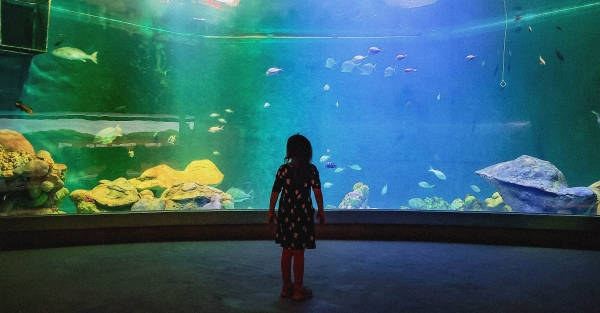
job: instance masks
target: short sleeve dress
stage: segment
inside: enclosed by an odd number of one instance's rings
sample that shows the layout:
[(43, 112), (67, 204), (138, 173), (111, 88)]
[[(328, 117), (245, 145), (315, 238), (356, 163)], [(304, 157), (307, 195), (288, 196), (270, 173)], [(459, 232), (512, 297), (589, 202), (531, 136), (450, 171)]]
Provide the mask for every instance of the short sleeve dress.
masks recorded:
[(315, 210), (312, 204), (311, 192), (311, 188), (317, 189), (321, 189), (321, 184), (318, 170), (313, 164), (309, 164), (308, 169), (309, 175), (301, 175), (295, 172), (299, 169), (288, 163), (280, 166), (277, 172), (272, 192), (281, 192), (277, 220), (277, 229), (275, 242), (281, 245), (281, 247), (295, 249), (299, 250), (316, 248), (315, 240), (314, 219)]

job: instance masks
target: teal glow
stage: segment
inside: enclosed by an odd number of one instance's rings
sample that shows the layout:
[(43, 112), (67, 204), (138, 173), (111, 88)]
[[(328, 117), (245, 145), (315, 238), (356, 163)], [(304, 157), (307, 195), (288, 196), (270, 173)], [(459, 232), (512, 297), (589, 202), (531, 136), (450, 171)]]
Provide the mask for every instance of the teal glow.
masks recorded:
[[(528, 13), (522, 16), (521, 21), (533, 21), (539, 19), (543, 17), (548, 17), (558, 15), (563, 15), (569, 13), (573, 13), (580, 10), (593, 8), (594, 7), (600, 6), (600, 2), (596, 2), (583, 5), (569, 7), (555, 10), (547, 12), (537, 13)], [(505, 25), (506, 19), (501, 21), (484, 24), (466, 28), (461, 28), (455, 32), (465, 32), (482, 29), (499, 27)]]

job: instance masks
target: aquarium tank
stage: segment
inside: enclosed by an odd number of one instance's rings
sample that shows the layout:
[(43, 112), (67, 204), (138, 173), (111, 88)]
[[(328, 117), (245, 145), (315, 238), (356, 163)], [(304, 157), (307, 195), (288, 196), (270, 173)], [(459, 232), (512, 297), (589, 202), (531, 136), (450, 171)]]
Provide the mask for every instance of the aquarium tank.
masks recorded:
[(542, 1), (538, 0), (328, 0), (1, 0), (0, 77), (0, 216), (194, 210), (267, 209), (276, 170), (284, 162), (286, 138), (299, 132), (312, 142), (314, 163), (319, 170), (326, 210), (424, 210), (597, 215), (600, 174), (600, 28), (598, 24), (600, 2), (589, 0)]

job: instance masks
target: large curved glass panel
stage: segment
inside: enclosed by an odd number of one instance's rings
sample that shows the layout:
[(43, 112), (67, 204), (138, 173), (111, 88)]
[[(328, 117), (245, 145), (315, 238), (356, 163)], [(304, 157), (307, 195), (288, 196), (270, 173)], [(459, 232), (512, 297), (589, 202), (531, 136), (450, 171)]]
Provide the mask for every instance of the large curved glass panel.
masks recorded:
[[(283, 161), (287, 137), (300, 132), (313, 142), (313, 162), (319, 170), (327, 209), (366, 209), (482, 211), (594, 215), (598, 212), (595, 182), (600, 181), (600, 114), (600, 55), (598, 17), (600, 1), (373, 0), (369, 1), (211, 0), (53, 0), (50, 7), (47, 52), (25, 60), (7, 52), (0, 60), (0, 121), (2, 152), (1, 215), (224, 209), (267, 209), (276, 170)], [(2, 0), (13, 5), (36, 6), (35, 1)], [(2, 34), (11, 34), (11, 26), (2, 24)], [(34, 13), (23, 18), (36, 19)]]

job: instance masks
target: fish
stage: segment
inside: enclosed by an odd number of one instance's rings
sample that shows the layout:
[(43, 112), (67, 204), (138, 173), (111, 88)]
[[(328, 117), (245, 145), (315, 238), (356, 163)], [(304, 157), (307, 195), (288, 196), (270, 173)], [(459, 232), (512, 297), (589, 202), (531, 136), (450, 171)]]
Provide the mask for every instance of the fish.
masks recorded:
[(158, 132), (155, 132), (153, 135), (153, 139), (156, 143), (158, 140)]
[(564, 61), (564, 57), (560, 51), (558, 50), (556, 50), (556, 54), (557, 58), (561, 61)]
[(435, 98), (438, 100), (442, 99), (441, 98), (441, 93), (438, 93), (437, 97)]
[(368, 49), (368, 54), (374, 55), (379, 53), (384, 50), (374, 46)]
[(122, 133), (122, 128), (121, 130), (119, 123), (117, 126), (113, 127), (108, 127), (104, 129), (103, 129), (96, 134), (93, 142), (95, 143), (108, 144), (115, 140), (117, 137), (122, 136), (121, 131)]
[(266, 72), (266, 76), (273, 76), (279, 74), (282, 70), (283, 72), (283, 68), (271, 67), (273, 68), (269, 68)]
[(481, 66), (483, 67), (485, 65), (485, 61), (486, 60), (482, 61)]
[(423, 188), (432, 188), (436, 185), (430, 185), (429, 183), (422, 181), (424, 182), (419, 182), (419, 186)]
[(214, 117), (212, 118), (217, 117), (218, 117), (221, 115), (217, 113), (213, 113), (209, 115), (211, 116), (209, 117)]
[(218, 121), (224, 124), (226, 124), (227, 123), (225, 119), (223, 118), (219, 118)]
[(516, 15), (514, 20), (517, 21), (521, 19), (522, 19), (523, 16), (521, 15)]
[(473, 191), (477, 193), (481, 191), (479, 187), (475, 185), (470, 185), (470, 187)]
[(220, 155), (220, 152), (218, 151), (213, 151), (213, 155), (218, 156)]
[(361, 63), (364, 59), (368, 57), (368, 56), (357, 55), (350, 61), (353, 63), (357, 65)]
[(493, 76), (495, 76), (496, 75), (499, 68), (499, 64), (498, 64), (495, 69), (494, 72)]
[(436, 177), (442, 180), (445, 180), (446, 178), (445, 174), (443, 172), (433, 169), (430, 165), (430, 169), (427, 171), (434, 173)]
[(327, 168), (335, 168), (337, 167), (335, 163), (331, 162), (327, 162), (323, 165)]
[(387, 67), (384, 72), (384, 77), (394, 77), (396, 74), (396, 69), (391, 67)]
[(134, 151), (132, 150), (128, 150), (128, 156), (132, 158), (134, 157)]
[(528, 29), (531, 34), (532, 31), (532, 27), (530, 26), (528, 26)]
[(330, 69), (335, 70), (336, 65), (337, 67), (337, 62), (332, 58), (327, 58), (325, 65), (325, 67), (330, 68)]
[(354, 170), (359, 171), (363, 169), (359, 166), (360, 165), (355, 164), (353, 165), (347, 166), (350, 168)]
[(232, 196), (234, 200), (234, 203), (239, 202), (243, 202), (247, 200), (253, 200), (253, 191), (251, 191), (247, 193), (244, 191), (238, 188), (232, 187), (226, 191), (226, 193)]
[(225, 113), (226, 112), (231, 114), (235, 112), (234, 111), (228, 108), (229, 109), (225, 109)]
[(559, 26), (556, 26), (557, 31), (558, 30), (562, 30), (563, 29)]
[(597, 119), (598, 126), (600, 127), (600, 114), (596, 112), (593, 110), (591, 112), (596, 115)]
[(335, 169), (334, 172), (337, 173), (341, 172), (345, 169), (343, 167), (339, 167)]
[(396, 56), (395, 59), (396, 60), (401, 60), (407, 57), (409, 55), (405, 54), (400, 54)]
[(545, 61), (541, 56), (540, 54), (539, 59), (541, 65), (546, 65), (546, 62)]
[(477, 57), (475, 56), (477, 55), (467, 55), (465, 59), (467, 61), (471, 60)]
[(341, 72), (348, 73), (352, 73), (352, 71), (358, 66), (352, 61), (345, 61), (344, 63), (343, 61), (341, 68)]
[(381, 194), (381, 195), (385, 195), (386, 194), (388, 189), (388, 185), (386, 183), (382, 189)]
[(266, 102), (263, 106), (265, 109), (270, 107), (270, 103)]
[(17, 101), (15, 104), (16, 107), (20, 110), (26, 112), (26, 113), (31, 115), (34, 114), (34, 111), (28, 106), (21, 101)]
[(79, 49), (70, 47), (62, 47), (53, 51), (52, 54), (58, 57), (70, 60), (79, 60), (84, 62), (88, 59), (97, 64), (98, 64), (97, 60), (97, 56), (98, 52), (94, 52), (93, 54), (89, 55)]
[(324, 188), (329, 188), (333, 186), (333, 183), (329, 182), (325, 182), (323, 185)]
[(415, 68), (405, 68), (404, 73), (418, 72), (417, 71), (417, 69)]
[(176, 135), (172, 135), (168, 137), (167, 143), (173, 145), (174, 145), (174, 144), (176, 140)]
[(375, 70), (376, 64), (374, 65), (370, 63), (368, 63), (363, 65), (358, 69), (361, 71), (361, 75), (365, 75), (365, 76), (369, 75)]
[(54, 46), (59, 46), (63, 43), (65, 38), (64, 35), (65, 34), (59, 34), (57, 41), (54, 44)]
[(320, 157), (319, 161), (322, 163), (327, 162), (329, 160), (330, 156), (328, 155), (324, 155)]
[(327, 84), (325, 84), (323, 88), (324, 91), (328, 91), (330, 88), (331, 87)]
[(223, 125), (219, 126), (214, 126), (209, 128), (208, 131), (212, 133), (215, 133), (220, 131), (223, 130)]
[(339, 102), (336, 101), (335, 105), (337, 109), (338, 108), (339, 108), (340, 105)]

